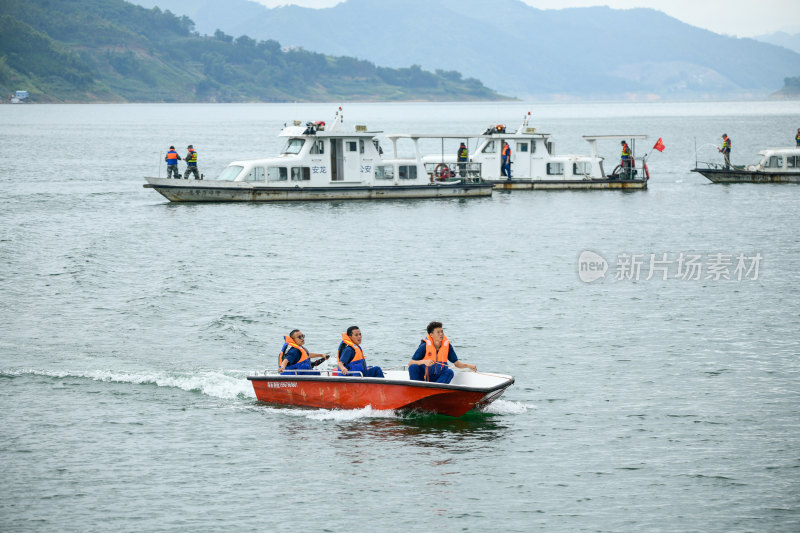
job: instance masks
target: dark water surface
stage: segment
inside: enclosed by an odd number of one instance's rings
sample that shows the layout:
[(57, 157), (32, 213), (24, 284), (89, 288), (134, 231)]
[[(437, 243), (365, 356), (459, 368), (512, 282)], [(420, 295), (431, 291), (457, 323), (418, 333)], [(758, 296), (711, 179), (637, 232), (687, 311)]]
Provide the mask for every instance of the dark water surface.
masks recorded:
[[(640, 153), (662, 136), (667, 150), (650, 156), (651, 188), (640, 192), (593, 191), (496, 193), (491, 199), (414, 201), (175, 205), (142, 186), (144, 175), (156, 175), (166, 147), (196, 145), (201, 172), (216, 176), (230, 160), (273, 154), (282, 146), (275, 134), (287, 120), (331, 120), (335, 105), (0, 105), (0, 531), (345, 531), (603, 531), (794, 532), (800, 530), (800, 293), (799, 187), (795, 185), (715, 185), (693, 173), (695, 141), (703, 158), (720, 159), (713, 146), (724, 131), (732, 137), (734, 163), (752, 162), (761, 148), (790, 145), (800, 121), (800, 103), (759, 103), (534, 105), (530, 104), (382, 104), (345, 106), (346, 122), (389, 132), (482, 131), (493, 122), (515, 127), (529, 109), (539, 130), (554, 133), (557, 152), (587, 153), (581, 134), (648, 133)], [(334, 351), (340, 332), (353, 323), (362, 327), (366, 357), (385, 368), (404, 365), (433, 319), (441, 320), (460, 357), (484, 370), (514, 374), (517, 383), (487, 411), (456, 419), (385, 412), (279, 409), (258, 405), (245, 375), (273, 366), (283, 333), (301, 327), (312, 351)], [(584, 250), (597, 254), (609, 264), (605, 279), (586, 284), (579, 276), (578, 259)], [(678, 269), (680, 257), (698, 256), (703, 270), (696, 280)], [(609, 142), (600, 149), (613, 162), (620, 148)], [(627, 256), (642, 262), (638, 275), (624, 266)], [(662, 260), (667, 279), (649, 261)]]

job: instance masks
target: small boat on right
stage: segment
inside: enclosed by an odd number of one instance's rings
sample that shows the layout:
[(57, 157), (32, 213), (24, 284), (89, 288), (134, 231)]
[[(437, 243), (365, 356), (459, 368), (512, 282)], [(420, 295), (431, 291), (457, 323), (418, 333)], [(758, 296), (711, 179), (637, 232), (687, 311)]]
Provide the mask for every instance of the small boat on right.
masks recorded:
[(725, 163), (703, 162), (696, 162), (695, 168), (691, 170), (700, 174), (715, 183), (800, 183), (800, 148), (771, 148), (759, 152), (759, 159), (755, 164), (742, 166), (732, 165), (726, 168)]

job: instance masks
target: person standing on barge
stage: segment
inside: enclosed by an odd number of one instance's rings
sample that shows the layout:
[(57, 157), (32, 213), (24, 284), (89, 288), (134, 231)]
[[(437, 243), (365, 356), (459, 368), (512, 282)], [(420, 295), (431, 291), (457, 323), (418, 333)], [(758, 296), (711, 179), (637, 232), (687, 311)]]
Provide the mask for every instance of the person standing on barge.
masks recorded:
[(376, 366), (368, 367), (361, 346), (362, 334), (358, 326), (350, 326), (345, 333), (342, 333), (342, 341), (339, 345), (337, 359), (337, 366), (339, 367), (341, 374), (346, 376), (350, 373), (354, 373), (356, 377), (375, 377), (384, 378), (384, 375), (381, 368)]
[(198, 180), (202, 179), (199, 173), (197, 165), (197, 152), (193, 149), (193, 145), (187, 145), (188, 152), (184, 159), (185, 159), (187, 165), (186, 169), (184, 173), (184, 179), (188, 179), (190, 173), (194, 175), (194, 179)]
[(731, 166), (730, 160), (731, 146), (731, 140), (726, 133), (721, 136), (723, 140), (722, 147), (718, 149), (723, 155), (725, 163), (725, 170), (729, 169)]
[(181, 159), (176, 150), (174, 146), (170, 146), (168, 152), (166, 153), (165, 160), (167, 164), (167, 178), (180, 179), (180, 175), (178, 167), (178, 163)]
[(428, 323), (427, 330), (428, 335), (421, 342), (408, 365), (409, 376), (411, 380), (444, 383), (450, 383), (454, 376), (454, 372), (448, 366), (448, 361), (453, 363), (458, 368), (467, 368), (477, 372), (477, 365), (461, 362), (458, 358), (452, 346), (443, 331), (443, 323), (436, 321)]

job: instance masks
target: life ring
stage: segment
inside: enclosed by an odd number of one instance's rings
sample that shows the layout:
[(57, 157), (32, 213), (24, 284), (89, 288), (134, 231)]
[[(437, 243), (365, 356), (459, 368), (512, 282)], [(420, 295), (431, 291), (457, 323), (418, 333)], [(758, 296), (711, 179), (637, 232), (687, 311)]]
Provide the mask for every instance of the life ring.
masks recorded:
[(644, 168), (646, 179), (649, 180), (650, 178), (649, 170), (645, 162), (644, 164)]
[(440, 163), (435, 167), (434, 172), (434, 178), (438, 181), (445, 181), (453, 177), (454, 175), (452, 171), (446, 163)]

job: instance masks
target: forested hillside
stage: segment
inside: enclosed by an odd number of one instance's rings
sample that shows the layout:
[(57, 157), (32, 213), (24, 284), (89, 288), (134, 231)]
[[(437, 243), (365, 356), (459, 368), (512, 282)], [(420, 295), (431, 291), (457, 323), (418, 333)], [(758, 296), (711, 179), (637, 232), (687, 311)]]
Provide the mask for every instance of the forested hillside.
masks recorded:
[(148, 9), (120, 0), (1, 0), (0, 5), (0, 89), (7, 94), (16, 90), (29, 90), (33, 102), (132, 101), (144, 102), (267, 101), (482, 100), (504, 98), (474, 79), (465, 79), (456, 71), (426, 71), (415, 65), (402, 68), (383, 68), (369, 61), (346, 57), (335, 57), (296, 48), (284, 50), (276, 40), (256, 40), (244, 35), (235, 38), (218, 30), (213, 36), (198, 35), (190, 18), (156, 8)]
[(785, 77), (800, 73), (800, 53), (747, 38), (741, 39), (697, 28), (652, 9), (612, 9), (606, 6), (562, 9), (536, 9), (518, 0), (347, 0), (327, 9), (311, 9), (294, 5), (270, 9), (248, 0), (131, 0), (141, 4), (173, 9), (192, 16), (200, 29), (217, 28), (228, 33), (245, 33), (255, 38), (273, 38), (287, 45), (333, 54), (354, 56), (388, 66), (404, 66), (415, 62), (428, 69), (457, 69), (466, 76), (474, 76), (496, 91), (520, 97), (543, 98), (639, 98), (647, 100), (654, 98), (738, 98), (763, 97), (780, 88)]

